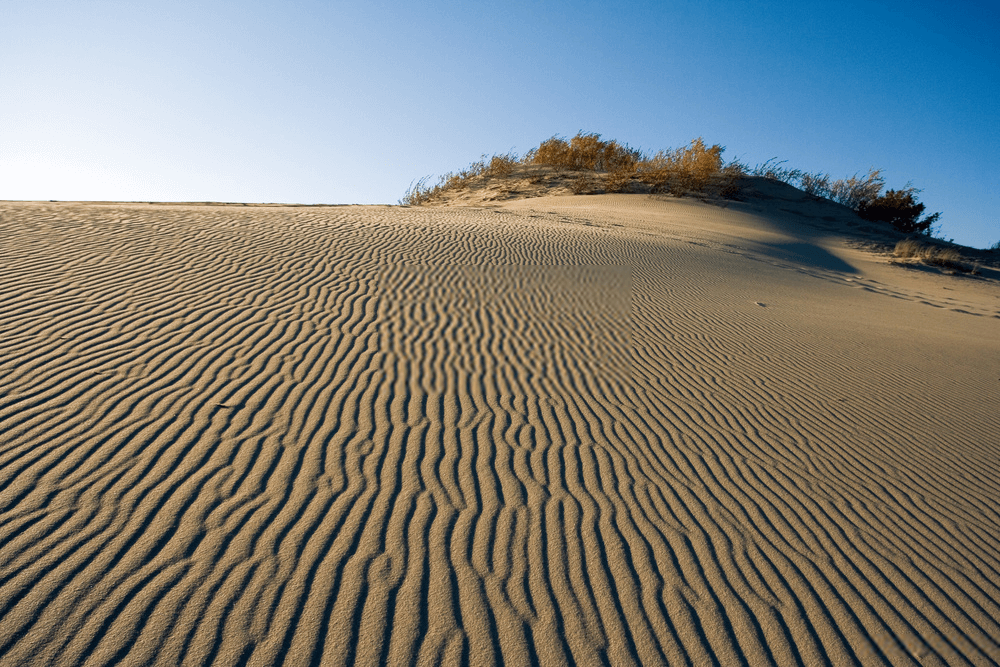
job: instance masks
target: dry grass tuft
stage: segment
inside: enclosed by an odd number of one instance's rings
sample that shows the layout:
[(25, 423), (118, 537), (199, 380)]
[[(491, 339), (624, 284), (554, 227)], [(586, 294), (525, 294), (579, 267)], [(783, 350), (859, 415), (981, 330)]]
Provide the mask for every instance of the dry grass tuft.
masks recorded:
[(801, 170), (789, 168), (782, 166), (788, 161), (778, 161), (776, 157), (771, 158), (749, 170), (750, 175), (788, 183), (790, 184), (801, 179), (804, 174)]
[(831, 194), (831, 180), (829, 175), (818, 172), (814, 174), (806, 173), (802, 173), (799, 180), (801, 189), (809, 194), (820, 197), (830, 198)]
[(832, 182), (829, 187), (829, 198), (855, 210), (864, 205), (870, 204), (877, 199), (885, 183), (880, 170), (872, 168), (865, 175), (860, 177), (856, 174), (848, 179), (842, 179)]
[(865, 205), (870, 205), (878, 198), (885, 183), (880, 170), (871, 168), (865, 175), (856, 174), (846, 179), (832, 180), (830, 176), (821, 172), (811, 173), (783, 166), (786, 161), (777, 161), (777, 158), (772, 158), (752, 168), (743, 167), (749, 175), (780, 181), (800, 188), (809, 194), (835, 201), (856, 210)]
[(918, 261), (928, 265), (936, 266), (958, 272), (974, 274), (978, 272), (975, 264), (968, 261), (956, 249), (925, 242), (915, 239), (904, 239), (897, 243), (892, 254), (896, 259)]
[(403, 205), (423, 205), (441, 199), (445, 194), (463, 190), (476, 182), (483, 182), (493, 178), (507, 178), (512, 175), (521, 162), (515, 153), (509, 152), (504, 154), (496, 154), (490, 157), (483, 155), (481, 159), (457, 172), (449, 172), (441, 176), (436, 184), (432, 185), (428, 183), (430, 177), (425, 177), (413, 182), (399, 202)]

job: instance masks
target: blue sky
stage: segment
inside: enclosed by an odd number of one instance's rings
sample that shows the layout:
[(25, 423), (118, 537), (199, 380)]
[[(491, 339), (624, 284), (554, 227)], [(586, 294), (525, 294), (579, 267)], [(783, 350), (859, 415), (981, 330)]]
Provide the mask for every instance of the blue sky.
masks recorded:
[(551, 135), (591, 131), (649, 150), (682, 145), (698, 135), (727, 147), (726, 156), (754, 164), (775, 156), (795, 167), (842, 177), (880, 166), (891, 188), (913, 182), (930, 211), (943, 211), (943, 234), (980, 248), (1000, 240), (1000, 7), (997, 3), (894, 2), (529, 2), (525, 1), (215, 2), (0, 0), (0, 199), (44, 199), (352, 203), (395, 203), (415, 177), (459, 169), (486, 152), (525, 151)]

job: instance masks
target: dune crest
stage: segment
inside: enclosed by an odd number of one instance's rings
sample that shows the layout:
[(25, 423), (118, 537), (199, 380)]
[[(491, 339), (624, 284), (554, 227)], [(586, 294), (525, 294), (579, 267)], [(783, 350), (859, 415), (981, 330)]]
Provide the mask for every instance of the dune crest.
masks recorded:
[(859, 247), (806, 209), (765, 198), (725, 206), (633, 194), (515, 200), (493, 208), (322, 207), (0, 203), (0, 665), (192, 664), (234, 665), (467, 664), (987, 664), (1000, 660), (1000, 286), (992, 269), (977, 279), (902, 269)]

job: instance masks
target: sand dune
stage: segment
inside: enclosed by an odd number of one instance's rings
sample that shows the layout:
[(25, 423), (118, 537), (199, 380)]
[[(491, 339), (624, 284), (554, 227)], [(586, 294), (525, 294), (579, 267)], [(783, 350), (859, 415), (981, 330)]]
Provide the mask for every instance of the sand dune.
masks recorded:
[(809, 204), (765, 199), (726, 206), (632, 195), (524, 199), (493, 208), (274, 207), (0, 202), (0, 665), (697, 664), (996, 664), (1000, 654), (1000, 287), (992, 271), (977, 279), (893, 267), (837, 231), (842, 221), (816, 217)]

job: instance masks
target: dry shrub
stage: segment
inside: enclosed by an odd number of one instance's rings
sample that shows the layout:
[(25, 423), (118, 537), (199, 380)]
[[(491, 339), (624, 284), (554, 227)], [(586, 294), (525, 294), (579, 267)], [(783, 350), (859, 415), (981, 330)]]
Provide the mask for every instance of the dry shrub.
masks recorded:
[(582, 174), (571, 182), (570, 187), (571, 191), (575, 194), (592, 194), (596, 192), (597, 188), (597, 184), (594, 178), (588, 174)]
[(605, 182), (605, 188), (608, 193), (615, 193), (630, 192), (632, 188), (632, 179), (636, 172), (635, 165), (623, 166), (609, 173)]
[[(712, 181), (723, 172), (722, 152), (725, 148), (717, 144), (710, 147), (706, 146), (702, 138), (696, 138), (687, 147), (659, 151), (653, 156), (642, 161), (638, 166), (639, 179), (649, 185), (652, 192), (666, 192), (674, 194), (684, 194), (690, 192), (703, 192)], [(737, 168), (729, 175), (734, 176)]]
[(620, 144), (613, 140), (604, 144), (603, 149), (597, 164), (598, 169), (610, 172), (635, 172), (643, 157), (641, 151), (632, 148), (625, 144)]
[(512, 174), (519, 163), (517, 156), (512, 152), (504, 154), (496, 154), (492, 156), (489, 163), (484, 170), (487, 176), (506, 177)]
[(639, 167), (639, 179), (650, 186), (650, 191), (654, 193), (669, 192), (675, 171), (674, 150), (661, 150), (654, 155), (642, 161)]
[(691, 191), (698, 192), (704, 191), (714, 176), (720, 173), (722, 166), (722, 160), (721, 155), (724, 149), (717, 144), (707, 148), (699, 137), (691, 143), (689, 147), (680, 150), (680, 176), (682, 186)]
[(557, 136), (544, 141), (525, 156), (525, 162), (552, 167), (559, 169), (611, 172), (627, 168), (638, 163), (642, 156), (640, 151), (614, 141), (602, 141), (597, 133), (585, 133), (581, 131), (568, 142)]
[(525, 157), (526, 161), (535, 164), (549, 166), (558, 169), (568, 169), (572, 168), (572, 161), (569, 143), (557, 136), (554, 136), (542, 142), (537, 148), (530, 151)]
[(605, 143), (600, 140), (600, 135), (593, 133), (584, 133), (582, 131), (570, 140), (570, 157), (572, 164), (572, 168), (596, 171), (598, 163), (601, 159)]

